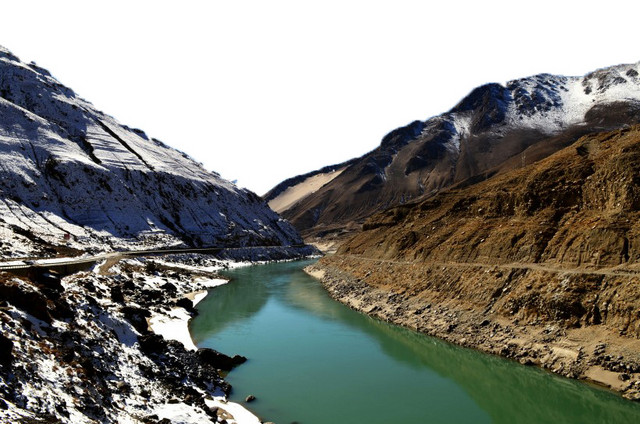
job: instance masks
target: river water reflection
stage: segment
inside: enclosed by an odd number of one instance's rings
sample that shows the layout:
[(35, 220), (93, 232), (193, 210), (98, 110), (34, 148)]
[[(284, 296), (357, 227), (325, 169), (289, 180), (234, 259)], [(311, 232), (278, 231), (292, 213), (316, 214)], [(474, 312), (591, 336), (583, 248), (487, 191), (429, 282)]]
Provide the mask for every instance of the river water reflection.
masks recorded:
[(301, 424), (420, 423), (640, 423), (640, 405), (624, 400), (612, 393), (505, 360), (448, 344), (368, 317), (330, 299), (317, 281), (304, 273), (301, 269), (311, 262), (291, 262), (242, 268), (225, 273), (233, 281), (216, 289), (197, 306), (200, 314), (191, 324), (192, 335), (198, 346), (213, 348), (228, 354), (241, 354), (250, 359), (229, 374), (227, 379), (234, 387), (233, 400), (241, 402), (249, 393), (258, 398), (248, 407), (265, 419), (281, 424), (296, 422)]

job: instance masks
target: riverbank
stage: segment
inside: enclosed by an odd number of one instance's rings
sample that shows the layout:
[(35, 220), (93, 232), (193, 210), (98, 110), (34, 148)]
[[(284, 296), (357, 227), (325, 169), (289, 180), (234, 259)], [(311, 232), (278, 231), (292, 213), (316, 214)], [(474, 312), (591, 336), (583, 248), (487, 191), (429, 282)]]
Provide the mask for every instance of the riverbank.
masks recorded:
[[(470, 264), (458, 268), (441, 264), (433, 267), (389, 261), (380, 261), (344, 255), (337, 255), (324, 258), (307, 269), (308, 273), (319, 279), (332, 298), (368, 315), (464, 346), (515, 360), (526, 365), (535, 365), (560, 375), (592, 382), (608, 387), (629, 399), (640, 400), (640, 340), (634, 337), (622, 336), (613, 327), (602, 325), (568, 325), (564, 320), (555, 322), (534, 317), (524, 317), (520, 314), (507, 316), (498, 312), (497, 295), (487, 294), (488, 301), (482, 298), (485, 294), (455, 284), (465, 277), (470, 285), (485, 286), (483, 290), (496, 291), (490, 283), (492, 275), (501, 277), (508, 272), (497, 266), (490, 269)], [(529, 281), (550, 279), (547, 271), (527, 271)], [(424, 280), (438, 281), (438, 289), (424, 287)], [(503, 284), (500, 289), (506, 291), (516, 289)], [(530, 284), (522, 280), (523, 285)]]
[[(229, 283), (226, 279), (200, 276), (193, 279), (194, 287), (186, 288), (181, 294), (183, 299), (191, 301), (190, 311), (180, 306), (173, 307), (169, 311), (153, 312), (151, 316), (147, 321), (151, 331), (163, 337), (166, 341), (173, 340), (180, 342), (189, 351), (198, 351), (189, 331), (189, 322), (194, 317), (193, 308), (208, 295), (213, 288)], [(225, 396), (215, 396), (205, 399), (205, 403), (210, 410), (214, 410), (219, 420), (223, 419), (230, 424), (261, 424), (262, 422), (257, 416), (240, 404), (228, 401), (226, 394)], [(252, 265), (251, 263), (226, 262), (219, 265), (197, 267), (175, 263), (159, 262), (166, 266), (182, 268), (192, 273), (214, 273), (219, 270)], [(198, 290), (190, 292), (186, 290), (197, 288)], [(174, 419), (179, 418), (174, 415)]]
[(232, 387), (220, 376), (220, 370), (228, 370), (246, 360), (239, 356), (228, 356), (210, 349), (197, 349), (191, 340), (187, 324), (195, 312), (194, 306), (211, 287), (223, 283), (215, 274), (214, 270), (232, 267), (233, 263), (199, 255), (181, 255), (177, 257), (150, 260), (130, 258), (108, 266), (98, 266), (92, 271), (75, 273), (63, 278), (53, 274), (34, 275), (28, 279), (0, 273), (0, 414), (0, 421), (19, 423), (45, 422), (78, 424), (97, 422), (163, 424), (172, 422), (257, 424), (261, 421), (241, 405), (226, 401)]

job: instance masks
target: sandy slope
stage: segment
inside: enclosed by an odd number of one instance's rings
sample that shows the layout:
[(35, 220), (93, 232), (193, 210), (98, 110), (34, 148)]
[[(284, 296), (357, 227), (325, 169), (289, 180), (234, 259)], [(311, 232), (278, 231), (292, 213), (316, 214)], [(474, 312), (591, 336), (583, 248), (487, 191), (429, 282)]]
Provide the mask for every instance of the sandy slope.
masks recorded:
[(337, 177), (343, 172), (345, 168), (341, 168), (332, 172), (314, 175), (306, 179), (302, 182), (288, 188), (282, 193), (275, 198), (269, 201), (268, 204), (273, 210), (279, 213), (285, 211), (293, 205), (319, 189)]

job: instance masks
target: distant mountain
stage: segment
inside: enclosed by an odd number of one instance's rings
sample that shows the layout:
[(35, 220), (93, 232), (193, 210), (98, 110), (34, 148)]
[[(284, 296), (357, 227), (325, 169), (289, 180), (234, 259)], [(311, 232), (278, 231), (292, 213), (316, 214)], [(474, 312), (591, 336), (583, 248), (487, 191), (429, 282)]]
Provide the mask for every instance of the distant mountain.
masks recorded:
[(188, 156), (146, 135), (143, 131), (122, 125), (58, 82), (50, 73), (34, 64), (25, 64), (4, 48), (0, 48), (0, 220), (1, 257), (40, 254), (64, 247), (99, 250), (176, 245), (199, 246), (297, 245), (303, 242), (294, 228), (275, 213), (255, 194), (240, 188), (208, 171)]
[[(511, 81), (504, 85), (493, 83), (476, 88), (450, 111), (423, 121), (415, 121), (388, 134), (378, 148), (350, 162), (307, 174), (301, 178), (287, 180), (265, 195), (265, 200), (306, 235), (321, 235), (360, 224), (365, 218), (380, 210), (423, 196), (433, 195), (444, 188), (459, 184), (472, 184), (504, 171), (519, 168), (545, 157), (575, 141), (583, 134), (615, 129), (640, 122), (640, 64), (614, 66), (593, 72), (583, 77), (569, 77), (544, 74)], [(309, 183), (312, 179), (325, 182), (321, 187)], [(286, 194), (288, 201), (281, 201)]]

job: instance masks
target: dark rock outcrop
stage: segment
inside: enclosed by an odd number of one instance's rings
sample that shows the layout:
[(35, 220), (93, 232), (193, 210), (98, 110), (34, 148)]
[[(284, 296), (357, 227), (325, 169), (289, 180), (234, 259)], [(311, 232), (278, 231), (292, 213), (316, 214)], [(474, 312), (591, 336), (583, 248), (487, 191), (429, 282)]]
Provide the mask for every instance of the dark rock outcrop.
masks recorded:
[(120, 309), (124, 316), (133, 326), (139, 333), (144, 334), (149, 333), (147, 318), (151, 318), (151, 314), (149, 310), (134, 306), (124, 306)]
[(200, 359), (201, 360), (213, 366), (218, 369), (222, 370), (229, 371), (237, 366), (243, 364), (248, 359), (240, 355), (236, 355), (232, 357), (227, 356), (212, 349), (202, 348), (197, 351), (197, 354)]
[(2, 334), (0, 334), (0, 364), (4, 365), (6, 366), (10, 364), (12, 360), (12, 356), (13, 342)]

